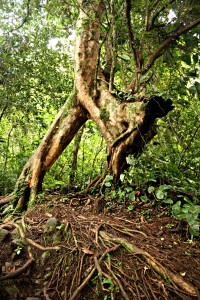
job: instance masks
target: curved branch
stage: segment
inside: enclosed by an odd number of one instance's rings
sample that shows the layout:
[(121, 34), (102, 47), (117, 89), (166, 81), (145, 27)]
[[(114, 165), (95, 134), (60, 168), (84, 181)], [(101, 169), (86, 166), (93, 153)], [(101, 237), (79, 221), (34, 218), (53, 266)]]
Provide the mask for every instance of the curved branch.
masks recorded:
[(177, 29), (173, 32), (171, 34), (157, 49), (152, 55), (149, 59), (144, 67), (141, 71), (141, 74), (144, 75), (153, 65), (156, 59), (160, 57), (161, 56), (163, 52), (170, 44), (178, 39), (178, 37), (187, 32), (196, 26), (200, 24), (200, 18), (182, 27)]
[[(152, 17), (151, 26), (150, 24), (150, 29), (154, 28), (154, 24), (156, 19), (157, 19), (161, 12), (165, 10), (168, 6), (169, 5), (173, 3), (174, 1), (175, 3), (175, 0), (171, 0), (171, 1), (162, 7), (161, 8), (160, 10), (156, 12), (156, 14)], [(157, 1), (156, 5), (160, 2), (158, 1)]]
[(23, 19), (21, 24), (17, 27), (13, 29), (6, 33), (10, 33), (14, 32), (14, 31), (19, 29), (22, 28), (25, 23), (27, 23), (28, 19), (31, 14), (30, 9), (30, 0), (28, 0), (27, 3), (27, 10), (26, 15)]

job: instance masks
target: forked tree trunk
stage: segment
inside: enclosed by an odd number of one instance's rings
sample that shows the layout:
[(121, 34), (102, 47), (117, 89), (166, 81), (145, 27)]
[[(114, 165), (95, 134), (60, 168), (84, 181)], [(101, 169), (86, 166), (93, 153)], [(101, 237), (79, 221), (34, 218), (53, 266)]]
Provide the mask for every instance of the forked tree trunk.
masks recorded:
[(45, 174), (50, 168), (88, 118), (92, 119), (97, 125), (107, 144), (107, 172), (113, 175), (116, 182), (121, 172), (127, 167), (126, 160), (126, 155), (131, 154), (138, 155), (146, 144), (153, 138), (156, 133), (155, 126), (155, 119), (164, 116), (172, 109), (171, 100), (164, 101), (162, 97), (153, 96), (146, 100), (145, 104), (142, 98), (136, 101), (133, 97), (132, 102), (126, 102), (120, 103), (118, 99), (109, 90), (109, 85), (106, 81), (99, 63), (100, 31), (101, 21), (104, 11), (103, 0), (93, 1), (92, 4), (84, 2), (84, 7), (82, 8), (82, 0), (78, 0), (80, 7), (80, 11), (76, 29), (77, 33), (76, 42), (75, 60), (76, 64), (75, 73), (75, 92), (71, 96), (59, 113), (35, 153), (29, 160), (25, 166), (20, 176), (16, 185), (13, 203), (16, 212), (25, 209), (33, 203), (36, 195), (41, 188), (43, 179)]

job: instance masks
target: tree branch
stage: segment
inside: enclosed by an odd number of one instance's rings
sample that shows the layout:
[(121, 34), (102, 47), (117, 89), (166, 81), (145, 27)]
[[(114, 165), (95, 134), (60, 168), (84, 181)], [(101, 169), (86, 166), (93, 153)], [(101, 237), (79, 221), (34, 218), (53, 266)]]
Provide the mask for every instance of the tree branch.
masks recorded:
[(187, 32), (196, 26), (200, 24), (200, 18), (196, 20), (192, 22), (191, 22), (180, 28), (178, 28), (173, 32), (171, 34), (157, 49), (152, 55), (149, 59), (144, 67), (141, 71), (141, 74), (144, 75), (153, 65), (156, 59), (160, 57), (161, 56), (163, 52), (170, 44), (178, 39), (178, 37)]
[(146, 22), (145, 26), (146, 24), (145, 28), (146, 26), (146, 31), (150, 31), (151, 29), (150, 20), (152, 11), (156, 9), (158, 5), (161, 0), (157, 0), (151, 8), (149, 4), (147, 7), (146, 21), (145, 24)]
[(131, 14), (130, 16), (131, 8), (131, 2), (130, 0), (126, 0), (126, 12), (127, 24), (129, 36), (129, 38), (132, 50), (134, 57), (136, 70), (137, 68), (138, 70), (139, 66), (137, 53), (136, 46), (136, 42), (134, 37), (133, 30), (131, 23)]
[[(175, 0), (171, 0), (171, 1), (162, 7), (161, 6), (160, 10), (156, 12), (156, 13), (152, 18), (151, 24), (149, 30), (150, 28), (150, 30), (154, 28), (154, 24), (156, 19), (157, 19), (161, 12), (165, 10), (168, 6), (168, 5), (172, 4)], [(158, 0), (156, 4), (155, 5), (156, 7), (159, 2)]]
[(29, 17), (31, 13), (30, 10), (30, 0), (28, 0), (27, 3), (27, 10), (26, 15), (23, 19), (21, 24), (17, 27), (13, 29), (6, 33), (11, 33), (16, 30), (21, 29), (19, 28), (23, 27), (24, 24), (28, 21), (28, 17)]
[(8, 107), (8, 103), (6, 103), (2, 110), (1, 114), (0, 115), (0, 123), (2, 119), (4, 114), (5, 114), (5, 112)]

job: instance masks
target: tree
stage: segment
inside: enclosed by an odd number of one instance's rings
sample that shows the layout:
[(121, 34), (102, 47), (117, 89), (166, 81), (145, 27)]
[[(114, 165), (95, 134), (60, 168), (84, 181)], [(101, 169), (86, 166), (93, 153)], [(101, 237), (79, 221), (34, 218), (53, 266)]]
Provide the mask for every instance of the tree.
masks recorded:
[[(76, 24), (75, 70), (74, 79), (74, 89), (47, 132), (38, 148), (25, 165), (22, 172), (17, 181), (13, 201), (15, 211), (21, 211), (33, 203), (37, 194), (41, 189), (44, 176), (87, 120), (92, 119), (97, 125), (106, 142), (107, 148), (107, 167), (106, 172), (112, 175), (116, 183), (120, 175), (127, 167), (126, 158), (129, 153), (138, 156), (146, 145), (156, 134), (156, 119), (164, 117), (173, 107), (171, 99), (166, 100), (159, 94), (155, 95), (152, 88), (155, 75), (162, 58), (167, 53), (169, 57), (181, 47), (186, 47), (189, 54), (190, 49), (189, 44), (197, 45), (197, 33), (194, 29), (200, 22), (198, 1), (154, 0), (156, 1), (131, 1), (77, 0), (76, 4), (72, 1), (65, 1), (65, 5), (74, 5), (74, 11), (77, 7), (79, 12)], [(123, 69), (127, 71), (122, 82), (121, 73)]]

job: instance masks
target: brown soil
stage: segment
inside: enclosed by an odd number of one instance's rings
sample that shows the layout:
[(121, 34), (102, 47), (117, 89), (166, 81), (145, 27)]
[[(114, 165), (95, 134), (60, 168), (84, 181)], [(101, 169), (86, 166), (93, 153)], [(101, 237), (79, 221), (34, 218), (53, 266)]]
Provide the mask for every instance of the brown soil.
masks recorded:
[[(90, 196), (70, 197), (57, 194), (45, 195), (36, 206), (15, 220), (3, 220), (0, 226), (6, 228), (11, 232), (14, 228), (18, 228), (24, 244), (16, 250), (10, 234), (0, 245), (1, 249), (0, 256), (0, 299), (5, 300), (10, 299), (5, 290), (10, 284), (17, 289), (17, 299), (21, 300), (27, 297), (36, 297), (47, 300), (67, 299), (71, 300), (76, 299), (94, 300), (99, 299), (105, 300), (110, 299), (165, 299), (200, 299), (199, 291), (200, 287), (200, 243), (198, 239), (190, 241), (187, 225), (179, 222), (169, 215), (167, 209), (162, 207), (153, 207), (150, 203), (138, 204), (132, 212), (128, 211), (126, 203), (120, 204), (116, 202), (108, 203), (101, 199)], [(53, 236), (45, 231), (46, 221), (53, 216), (60, 221)]]

